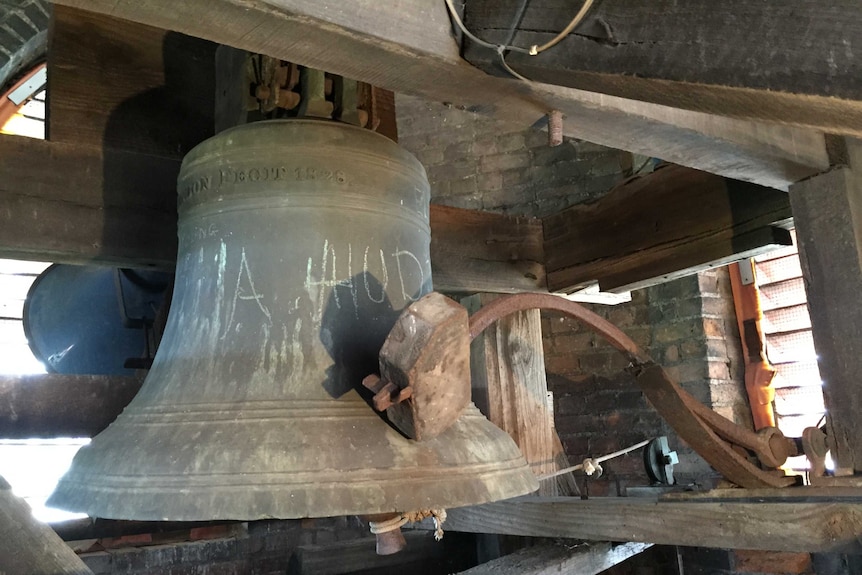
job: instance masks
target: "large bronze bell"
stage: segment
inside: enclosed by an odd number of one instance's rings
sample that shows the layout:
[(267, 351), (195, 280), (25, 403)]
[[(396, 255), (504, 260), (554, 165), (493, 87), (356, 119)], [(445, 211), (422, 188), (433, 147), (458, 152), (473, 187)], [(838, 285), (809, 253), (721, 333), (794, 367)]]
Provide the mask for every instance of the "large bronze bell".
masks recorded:
[(535, 490), (538, 485), (512, 440), (471, 406), (455, 424), (436, 438), (421, 442), (407, 439), (375, 413), (356, 391), (363, 376), (376, 371), (380, 348), (401, 310), (431, 290), (429, 211), (429, 186), (422, 166), (398, 145), (370, 131), (325, 121), (288, 120), (252, 124), (229, 130), (197, 146), (184, 160), (179, 181), (179, 253), (173, 302), (164, 338), (142, 390), (114, 423), (79, 452), (48, 504), (98, 517), (137, 520), (187, 520), (285, 518), (377, 513), (469, 505), (515, 496)]

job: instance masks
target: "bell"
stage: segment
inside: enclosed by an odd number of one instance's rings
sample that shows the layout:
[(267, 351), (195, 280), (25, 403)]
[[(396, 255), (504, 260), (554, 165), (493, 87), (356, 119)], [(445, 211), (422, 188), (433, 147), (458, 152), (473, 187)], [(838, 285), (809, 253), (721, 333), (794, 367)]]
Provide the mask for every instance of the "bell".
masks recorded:
[(251, 124), (231, 129), (197, 146), (185, 157), (179, 178), (179, 253), (172, 307), (162, 342), (142, 389), (116, 421), (79, 451), (48, 504), (102, 518), (177, 521), (313, 517), (370, 514), (471, 505), (525, 494), (537, 489), (537, 483), (513, 441), (471, 406), (442, 435), (420, 442), (406, 438), (372, 409), (358, 391), (363, 377), (378, 370), (378, 353), (401, 310), (431, 290), (429, 208), (429, 185), (419, 161), (387, 139), (371, 131), (326, 121), (286, 120)]

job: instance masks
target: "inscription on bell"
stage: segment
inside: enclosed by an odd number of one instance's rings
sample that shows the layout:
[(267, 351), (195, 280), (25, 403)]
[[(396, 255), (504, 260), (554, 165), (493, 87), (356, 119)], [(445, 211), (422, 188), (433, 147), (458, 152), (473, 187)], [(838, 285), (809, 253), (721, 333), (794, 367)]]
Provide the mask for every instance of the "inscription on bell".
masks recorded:
[(194, 176), (192, 182), (186, 182), (181, 187), (179, 195), (181, 204), (189, 200), (198, 199), (203, 192), (218, 191), (224, 185), (237, 186), (256, 183), (294, 181), (299, 182), (309, 182), (313, 181), (328, 182), (338, 185), (344, 185), (348, 183), (348, 179), (344, 171), (325, 169), (320, 167), (310, 166), (289, 167), (285, 166), (255, 166), (253, 167), (228, 167), (220, 168), (217, 173), (213, 173)]

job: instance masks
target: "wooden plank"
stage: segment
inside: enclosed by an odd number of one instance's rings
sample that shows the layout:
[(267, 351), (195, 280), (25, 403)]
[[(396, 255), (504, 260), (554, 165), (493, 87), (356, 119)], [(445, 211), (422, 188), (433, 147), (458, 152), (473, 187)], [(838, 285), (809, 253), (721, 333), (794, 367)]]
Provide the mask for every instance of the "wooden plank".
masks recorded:
[(605, 541), (634, 541), (671, 545), (809, 552), (859, 551), (858, 533), (862, 532), (862, 504), (836, 503), (741, 503), (733, 502), (711, 503), (650, 501), (637, 498), (536, 498), (526, 497), (478, 506), (448, 510), (447, 526), (449, 530), (482, 533), (500, 533), (528, 536), (557, 537)]
[[(471, 380), (474, 402), (490, 421), (508, 433), (518, 446), (535, 475), (541, 476), (568, 466), (565, 457), (555, 450), (559, 439), (553, 427), (553, 413), (549, 411), (547, 399), (548, 389), (545, 370), (540, 311), (535, 309), (509, 315), (488, 328), (471, 343)], [(576, 489), (554, 479), (540, 481), (539, 495), (575, 495)], [(461, 301), (469, 311), (474, 312), (496, 298), (489, 294), (477, 294)]]
[(502, 293), (513, 293), (521, 291), (545, 291), (542, 221), (535, 218), (510, 216), (436, 205), (432, 205), (430, 219), (432, 234), (431, 247), (432, 273), (436, 290), (457, 293), (470, 293), (479, 291)]
[(59, 6), (53, 11), (48, 64), (48, 134), (52, 141), (99, 146), (181, 159), (191, 148), (215, 133), (216, 79), (216, 44), (181, 34), (105, 16)]
[(631, 180), (619, 186), (595, 203), (576, 206), (544, 219), (546, 266), (550, 291), (569, 291), (598, 279), (601, 291), (625, 291), (642, 287), (747, 257), (759, 251), (790, 242), (790, 234), (785, 229), (772, 229), (771, 224), (785, 221), (791, 217), (790, 203), (786, 194), (764, 187), (735, 181), (680, 166), (666, 166), (649, 175)]
[(862, 225), (862, 162), (852, 168), (841, 168), (791, 187), (790, 197), (795, 218), (797, 237), (818, 363), (823, 382), (823, 389), (827, 414), (827, 429), (832, 443), (832, 455), (839, 475), (862, 471), (862, 424), (858, 415), (862, 409), (862, 356), (859, 352), (859, 344), (862, 339), (862, 308), (859, 304), (859, 294), (862, 289), (862, 243), (858, 231)]
[(0, 375), (0, 438), (21, 439), (40, 437), (92, 437), (108, 426), (131, 400), (140, 388), (142, 380), (134, 377), (45, 374), (28, 376)]
[(462, 572), (461, 575), (551, 575), (557, 573), (575, 573), (579, 575), (597, 575), (652, 547), (649, 543), (626, 543), (619, 545), (613, 545), (609, 543), (589, 543), (569, 544), (558, 542), (529, 547)]
[(169, 0), (141, 2), (106, 0), (61, 0), (60, 3), (183, 33), (324, 70), (398, 92), (450, 103), (526, 127), (540, 122), (548, 110), (557, 109), (573, 120), (564, 123), (565, 134), (609, 146), (655, 157), (740, 179), (780, 188), (829, 167), (822, 132), (736, 120), (583, 91), (492, 77), (465, 63), (451, 34), (451, 25), (445, 4), (413, 0), (383, 3), (365, 0), (351, 3), (301, 0), (266, 0), (250, 5), (239, 0), (191, 0), (178, 4)]
[[(708, 0), (681, 3), (669, 0), (649, 2), (604, 2), (594, 5), (581, 25), (553, 48), (534, 56), (513, 51), (507, 58), (510, 66), (533, 80), (681, 108), (740, 118), (793, 124), (841, 134), (862, 135), (862, 94), (855, 79), (862, 71), (862, 60), (848, 47), (862, 41), (862, 11), (855, 0), (837, 0), (826, 6), (816, 0), (804, 0), (788, 4), (779, 0), (755, 3), (731, 0), (717, 4)], [(544, 45), (573, 17), (576, 7), (564, 0), (538, 0), (529, 5), (512, 36), (509, 31), (521, 0), (468, 0), (464, 16), (478, 36), (495, 43), (505, 42), (518, 46)], [(468, 42), (464, 57), (487, 71), (499, 70), (499, 57), (494, 51)]]
[(38, 575), (92, 575), (92, 572), (74, 552), (48, 525), (40, 522), (33, 517), (30, 508), (24, 500), (14, 495), (9, 484), (0, 476), (0, 573)]
[[(4, 135), (0, 139), (0, 256), (68, 263), (94, 263), (173, 270), (176, 256), (176, 180), (180, 165), (178, 160), (128, 152), (106, 151), (93, 147)], [(542, 258), (542, 229), (540, 220), (432, 205), (430, 218), (432, 230), (432, 270), (436, 290), (456, 292), (475, 290), (507, 292), (544, 289)]]
[(73, 263), (93, 262), (141, 267), (173, 268), (176, 255), (176, 180), (179, 170), (179, 161), (120, 151), (104, 151), (99, 148), (12, 136), (1, 136), (0, 142), (0, 254), (4, 257)]

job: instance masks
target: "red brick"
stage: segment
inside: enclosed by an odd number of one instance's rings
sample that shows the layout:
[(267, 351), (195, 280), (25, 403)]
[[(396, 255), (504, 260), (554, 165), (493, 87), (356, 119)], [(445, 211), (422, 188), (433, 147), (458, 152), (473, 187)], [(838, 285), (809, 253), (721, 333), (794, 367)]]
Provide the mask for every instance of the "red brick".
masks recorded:
[(783, 575), (799, 575), (812, 573), (811, 556), (807, 553), (737, 550), (733, 552), (735, 571), (740, 574), (749, 573)]
[(724, 319), (712, 318), (703, 318), (703, 330), (706, 337), (723, 338), (726, 336), (726, 327)]
[(190, 531), (190, 539), (194, 541), (195, 540), (212, 539), (226, 537), (230, 535), (232, 531), (232, 525), (214, 525), (216, 526), (211, 526), (192, 528)]
[(103, 538), (99, 540), (99, 544), (105, 549), (110, 549), (126, 547), (131, 547), (143, 545), (148, 545), (153, 543), (153, 539), (152, 534), (138, 534), (136, 535), (129, 535), (113, 538)]

